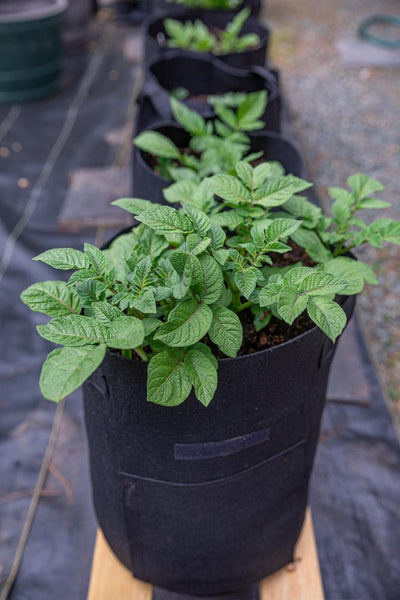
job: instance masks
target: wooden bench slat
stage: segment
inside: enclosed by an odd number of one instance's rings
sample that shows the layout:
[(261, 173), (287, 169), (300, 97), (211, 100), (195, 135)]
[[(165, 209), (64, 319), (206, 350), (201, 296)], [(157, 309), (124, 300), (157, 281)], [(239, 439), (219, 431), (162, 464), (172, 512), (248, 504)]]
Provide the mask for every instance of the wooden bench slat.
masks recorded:
[[(261, 584), (261, 600), (324, 600), (324, 596), (310, 509), (308, 509), (302, 532), (295, 553), (295, 562), (263, 580)], [(88, 596), (88, 600), (152, 600), (152, 586), (144, 583), (132, 577), (130, 571), (125, 568), (112, 553), (101, 531), (99, 529), (96, 541)]]

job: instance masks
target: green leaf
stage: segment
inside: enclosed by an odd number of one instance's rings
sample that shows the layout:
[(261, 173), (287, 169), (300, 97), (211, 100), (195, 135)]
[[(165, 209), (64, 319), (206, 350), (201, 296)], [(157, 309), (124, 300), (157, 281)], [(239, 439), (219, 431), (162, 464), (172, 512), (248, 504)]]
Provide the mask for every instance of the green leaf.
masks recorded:
[(172, 184), (172, 185), (163, 190), (164, 197), (168, 202), (173, 203), (191, 202), (193, 196), (198, 188), (198, 184), (193, 181), (189, 179), (185, 179)]
[(101, 302), (96, 302), (91, 305), (93, 311), (93, 315), (97, 321), (105, 325), (109, 325), (116, 319), (122, 316), (123, 314), (118, 308), (105, 301), (99, 301)]
[(309, 296), (317, 296), (331, 294), (336, 294), (343, 291), (347, 286), (347, 281), (334, 276), (329, 273), (320, 272), (312, 272), (303, 279), (299, 286), (299, 291), (301, 294), (305, 294)]
[(215, 259), (207, 254), (199, 258), (199, 262), (202, 270), (203, 288), (201, 295), (201, 300), (207, 304), (212, 304), (219, 299), (223, 286), (223, 275), (221, 267)]
[(301, 225), (301, 221), (296, 220), (292, 219), (278, 218), (272, 221), (267, 227), (265, 231), (265, 239), (266, 243), (270, 244), (278, 241), (282, 238), (286, 238), (298, 229)]
[(336, 339), (342, 332), (346, 324), (346, 315), (342, 308), (334, 301), (321, 297), (316, 296), (309, 299), (307, 310), (310, 317), (323, 332), (334, 342)]
[(384, 228), (383, 235), (385, 241), (391, 243), (396, 244), (400, 244), (400, 223), (399, 221), (395, 221), (391, 223), (390, 223)]
[(377, 180), (371, 178), (364, 174), (356, 174), (349, 177), (347, 181), (357, 199), (360, 200), (365, 198), (375, 193), (383, 190), (384, 186)]
[(180, 159), (181, 153), (177, 146), (167, 137), (155, 131), (144, 131), (134, 138), (134, 144), (142, 150), (152, 155), (163, 158)]
[(191, 382), (194, 388), (195, 394), (197, 398), (204, 406), (208, 406), (213, 398), (217, 387), (217, 370), (214, 363), (205, 353), (195, 346), (189, 349), (185, 357), (184, 364), (185, 371)]
[(112, 322), (108, 332), (107, 341), (107, 345), (112, 348), (121, 349), (129, 349), (138, 347), (142, 345), (144, 338), (144, 328), (141, 320), (134, 317), (123, 315)]
[(202, 236), (206, 235), (210, 228), (211, 224), (209, 217), (201, 210), (190, 204), (184, 203), (183, 206), (184, 210), (189, 218), (192, 222), (196, 229)]
[(168, 349), (159, 353), (152, 357), (148, 365), (147, 374), (147, 400), (156, 404), (167, 406), (176, 406), (184, 402), (189, 395), (192, 387), (191, 382), (185, 370), (184, 365), (185, 351), (173, 349)]
[(257, 270), (251, 267), (244, 270), (235, 272), (234, 277), (234, 281), (242, 295), (247, 299), (248, 299), (254, 290), (256, 286), (257, 280)]
[(384, 208), (392, 206), (390, 205), (392, 204), (388, 202), (380, 199), (374, 198), (367, 198), (361, 201), (360, 200), (359, 207), (362, 209), (380, 209)]
[(186, 251), (196, 256), (197, 255), (203, 253), (211, 243), (211, 239), (209, 238), (203, 239), (200, 235), (196, 234), (189, 234), (186, 239), (186, 240), (182, 246), (182, 250)]
[(138, 215), (137, 219), (158, 233), (166, 235), (172, 233), (179, 233), (186, 234), (194, 232), (193, 224), (189, 218), (172, 207), (160, 205), (153, 205), (152, 208)]
[(81, 312), (81, 307), (79, 297), (73, 289), (67, 286), (64, 281), (47, 281), (36, 283), (27, 288), (20, 296), (22, 301), (33, 311), (39, 312), (47, 315), (53, 317), (66, 315), (72, 313), (77, 314)]
[(194, 280), (195, 284), (202, 285), (201, 276), (201, 271), (200, 264), (197, 258), (188, 252), (176, 251), (170, 254), (169, 259), (179, 278), (173, 287), (174, 298), (183, 299), (187, 294), (192, 283), (192, 279)]
[(47, 325), (37, 325), (37, 332), (45, 339), (57, 344), (72, 346), (81, 346), (91, 344), (96, 344), (107, 341), (107, 328), (101, 323), (97, 322), (94, 318), (78, 315), (70, 315), (53, 318)]
[(278, 300), (277, 307), (279, 314), (287, 323), (292, 324), (295, 319), (304, 311), (308, 303), (308, 296), (299, 296), (296, 286), (289, 286), (283, 288), (280, 292)]
[(234, 312), (223, 306), (218, 305), (212, 307), (212, 321), (209, 332), (209, 336), (212, 342), (218, 346), (225, 355), (232, 358), (236, 356), (241, 346), (243, 334), (242, 326), (239, 318)]
[(153, 317), (149, 317), (142, 320), (142, 325), (143, 323), (145, 337), (146, 337), (152, 334), (162, 323), (159, 319)]
[(215, 175), (209, 179), (209, 185), (211, 190), (220, 197), (229, 202), (235, 204), (248, 204), (251, 200), (251, 196), (249, 192), (241, 182), (237, 178), (230, 175)]
[(253, 185), (255, 189), (259, 188), (264, 182), (267, 177), (272, 178), (276, 178), (276, 168), (275, 163), (269, 162), (265, 162), (256, 166), (253, 172)]
[(78, 250), (70, 248), (55, 248), (46, 251), (33, 258), (34, 261), (40, 261), (45, 263), (54, 268), (61, 270), (65, 270), (86, 268), (90, 266), (89, 260), (84, 254), (84, 253)]
[(192, 135), (197, 136), (201, 136), (205, 131), (205, 121), (203, 117), (197, 112), (188, 108), (186, 105), (174, 98), (170, 99), (172, 111), (176, 121), (181, 124), (186, 131)]
[(292, 180), (289, 176), (284, 176), (276, 179), (267, 179), (257, 190), (255, 194), (256, 203), (264, 207), (268, 208), (282, 205), (289, 200), (296, 190), (296, 189)]
[(84, 245), (84, 252), (88, 259), (91, 266), (100, 274), (106, 272), (107, 268), (107, 264), (105, 256), (101, 250), (95, 246), (86, 242)]
[(212, 310), (204, 303), (200, 303), (193, 299), (180, 301), (173, 310), (168, 314), (168, 322), (162, 325), (158, 330), (155, 337), (170, 346), (177, 347), (181, 347), (193, 345), (205, 336), (210, 327), (212, 319)]
[(213, 223), (221, 227), (225, 227), (230, 230), (233, 230), (244, 221), (243, 217), (234, 210), (226, 210), (211, 217)]
[(253, 184), (253, 169), (249, 163), (245, 161), (240, 161), (235, 165), (235, 169), (237, 174), (242, 181), (250, 188)]
[(111, 202), (111, 204), (119, 207), (133, 214), (137, 214), (146, 210), (152, 207), (153, 203), (148, 200), (137, 198), (122, 198)]
[(360, 293), (364, 286), (364, 281), (371, 284), (377, 285), (378, 281), (371, 267), (364, 262), (355, 260), (349, 257), (338, 257), (330, 260), (323, 265), (323, 269), (335, 276), (346, 281), (348, 286), (340, 292), (343, 295), (352, 295)]
[(264, 89), (263, 91), (253, 92), (248, 94), (242, 104), (238, 107), (237, 114), (240, 127), (245, 130), (249, 130), (252, 124), (253, 123), (262, 117), (265, 111), (267, 103), (267, 93)]
[(40, 388), (43, 395), (46, 399), (56, 402), (60, 401), (82, 385), (87, 378), (95, 371), (102, 362), (104, 358), (106, 350), (105, 343), (98, 346), (84, 346), (77, 348), (71, 348), (69, 347), (56, 349), (49, 354), (42, 368), (40, 379)]
[(317, 263), (323, 263), (329, 260), (332, 256), (329, 250), (324, 245), (315, 231), (309, 230), (301, 227), (291, 234), (291, 239), (300, 246), (305, 249), (310, 258)]

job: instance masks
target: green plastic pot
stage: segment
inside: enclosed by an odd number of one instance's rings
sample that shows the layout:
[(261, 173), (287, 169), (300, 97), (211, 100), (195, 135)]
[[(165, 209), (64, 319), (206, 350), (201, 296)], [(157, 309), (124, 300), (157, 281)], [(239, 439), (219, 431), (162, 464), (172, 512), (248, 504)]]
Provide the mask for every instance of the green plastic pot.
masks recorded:
[(59, 84), (62, 67), (62, 45), (61, 34), (62, 24), (68, 4), (67, 0), (1, 0), (0, 5), (0, 102), (5, 103), (23, 102), (44, 97), (55, 91)]

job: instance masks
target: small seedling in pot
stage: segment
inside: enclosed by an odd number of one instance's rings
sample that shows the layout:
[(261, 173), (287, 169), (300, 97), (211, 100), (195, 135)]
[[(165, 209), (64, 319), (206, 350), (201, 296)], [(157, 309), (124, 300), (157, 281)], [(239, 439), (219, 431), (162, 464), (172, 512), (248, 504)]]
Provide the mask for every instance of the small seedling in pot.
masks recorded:
[(222, 103), (214, 103), (214, 109), (218, 119), (206, 121), (202, 116), (174, 98), (171, 98), (171, 107), (176, 120), (191, 137), (186, 148), (178, 148), (172, 140), (156, 131), (146, 131), (138, 135), (134, 141), (136, 146), (154, 157), (154, 168), (163, 177), (170, 180), (191, 179), (198, 181), (209, 175), (217, 173), (233, 173), (237, 162), (243, 159), (251, 161), (261, 157), (262, 153), (250, 154), (250, 139), (246, 133), (264, 128), (264, 122), (260, 120), (265, 111), (267, 100), (267, 91), (258, 91), (243, 96), (235, 111)]
[(167, 46), (174, 48), (178, 48), (205, 53), (209, 52), (216, 55), (224, 55), (236, 52), (242, 52), (257, 47), (260, 43), (260, 39), (258, 35), (254, 33), (245, 34), (241, 36), (240, 34), (246, 21), (250, 14), (250, 10), (246, 8), (239, 12), (229, 24), (224, 29), (212, 30), (200, 20), (182, 22), (176, 19), (164, 19), (164, 26), (168, 37), (166, 42)]

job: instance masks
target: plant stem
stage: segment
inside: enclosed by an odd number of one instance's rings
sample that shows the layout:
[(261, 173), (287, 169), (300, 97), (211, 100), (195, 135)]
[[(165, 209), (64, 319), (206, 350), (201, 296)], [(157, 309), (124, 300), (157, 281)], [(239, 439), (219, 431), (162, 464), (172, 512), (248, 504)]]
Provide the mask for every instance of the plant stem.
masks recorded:
[(121, 352), (123, 357), (125, 358), (132, 359), (132, 350), (130, 349), (122, 349)]
[(148, 357), (145, 351), (142, 349), (138, 347), (133, 349), (135, 350), (135, 351), (140, 357), (144, 362), (148, 362)]
[(236, 310), (237, 313), (239, 313), (246, 309), (251, 307), (252, 305), (253, 307), (253, 302), (248, 301), (248, 302), (241, 304)]

